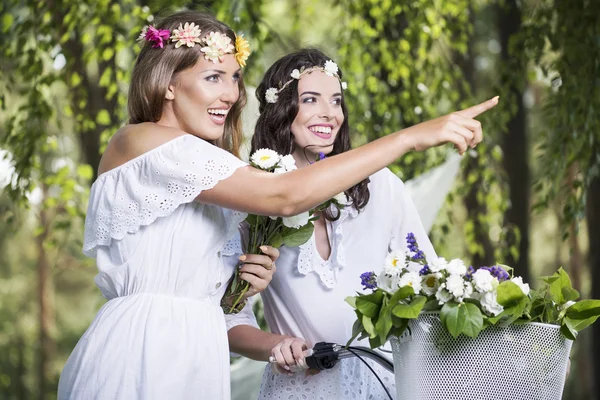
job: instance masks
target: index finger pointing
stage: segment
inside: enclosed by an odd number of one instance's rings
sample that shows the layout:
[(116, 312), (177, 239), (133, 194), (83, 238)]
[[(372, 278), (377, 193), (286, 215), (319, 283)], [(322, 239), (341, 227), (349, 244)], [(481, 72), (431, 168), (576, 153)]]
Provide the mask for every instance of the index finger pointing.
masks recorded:
[(474, 106), (468, 108), (456, 113), (462, 116), (469, 118), (474, 118), (492, 108), (498, 104), (499, 96), (495, 96), (495, 97), (491, 99)]

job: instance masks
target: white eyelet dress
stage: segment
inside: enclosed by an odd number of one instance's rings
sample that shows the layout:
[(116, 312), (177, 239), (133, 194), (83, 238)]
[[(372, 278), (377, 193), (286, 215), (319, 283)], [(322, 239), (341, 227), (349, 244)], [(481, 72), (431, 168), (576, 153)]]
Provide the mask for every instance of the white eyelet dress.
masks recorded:
[(230, 399), (229, 356), (225, 321), (219, 303), (234, 269), (222, 263), (223, 249), (228, 240), (236, 234), (239, 222), (245, 218), (245, 214), (193, 201), (204, 190), (211, 189), (221, 180), (228, 178), (237, 168), (248, 165), (231, 154), (192, 135), (182, 135), (100, 176), (92, 186), (85, 226), (84, 254), (96, 258), (99, 273), (94, 281), (108, 300), (78, 343), (67, 362), (61, 375), (58, 393), (58, 399)]

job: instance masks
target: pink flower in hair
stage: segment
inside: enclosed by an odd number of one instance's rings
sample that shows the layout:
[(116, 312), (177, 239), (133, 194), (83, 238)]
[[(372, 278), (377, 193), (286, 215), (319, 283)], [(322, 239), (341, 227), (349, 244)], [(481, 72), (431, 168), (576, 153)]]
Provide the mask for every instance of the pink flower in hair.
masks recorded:
[(155, 42), (152, 48), (164, 48), (164, 41), (170, 38), (170, 30), (161, 29), (159, 30), (154, 27), (150, 25), (147, 29), (145, 37), (146, 40)]

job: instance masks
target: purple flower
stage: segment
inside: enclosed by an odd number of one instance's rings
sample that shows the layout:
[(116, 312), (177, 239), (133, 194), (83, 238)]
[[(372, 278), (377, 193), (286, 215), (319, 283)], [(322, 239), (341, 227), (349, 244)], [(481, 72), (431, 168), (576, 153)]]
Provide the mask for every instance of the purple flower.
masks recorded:
[(366, 272), (360, 275), (361, 281), (362, 286), (363, 284), (363, 289), (375, 289), (377, 288), (377, 284), (376, 280), (377, 276), (374, 272)]
[(419, 249), (418, 244), (415, 237), (413, 233), (409, 232), (406, 237), (407, 246), (410, 252), (414, 253), (414, 255), (410, 258), (414, 261), (423, 260), (425, 260), (425, 256), (423, 252)]
[(491, 275), (497, 278), (499, 282), (502, 282), (507, 280), (510, 279), (510, 275), (502, 268), (499, 266), (494, 266), (490, 267), (483, 267), (479, 269), (484, 269), (489, 271)]
[(170, 38), (170, 30), (161, 29), (159, 30), (152, 26), (149, 26), (147, 30), (145, 38), (146, 40), (155, 42), (152, 48), (164, 48), (164, 42)]
[(469, 280), (473, 279), (472, 278), (473, 273), (475, 273), (475, 270), (473, 266), (469, 266), (466, 275), (465, 273), (465, 278)]
[(428, 265), (424, 265), (422, 269), (419, 272), (419, 273), (421, 276), (426, 275), (431, 273), (431, 270), (430, 270)]

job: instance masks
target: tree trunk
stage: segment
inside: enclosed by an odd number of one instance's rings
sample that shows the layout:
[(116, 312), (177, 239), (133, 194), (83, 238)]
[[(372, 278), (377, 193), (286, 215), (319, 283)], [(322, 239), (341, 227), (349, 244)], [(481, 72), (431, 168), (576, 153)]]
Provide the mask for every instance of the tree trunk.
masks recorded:
[(38, 264), (37, 268), (38, 276), (39, 325), (39, 344), (40, 348), (39, 355), (38, 387), (40, 400), (45, 400), (48, 396), (48, 385), (52, 378), (52, 374), (51, 365), (54, 354), (55, 346), (53, 335), (54, 325), (54, 314), (53, 287), (51, 266), (47, 252), (44, 246), (50, 228), (48, 211), (42, 208), (40, 211), (40, 226), (45, 230), (36, 239), (36, 244), (38, 252)]
[[(516, 112), (507, 125), (507, 132), (502, 136), (503, 160), (504, 168), (506, 172), (510, 191), (509, 198), (510, 203), (505, 213), (505, 226), (518, 229), (519, 234), (508, 233), (507, 241), (509, 246), (518, 246), (518, 257), (509, 254), (505, 262), (514, 268), (515, 275), (522, 276), (525, 282), (530, 282), (529, 265), (529, 222), (530, 200), (530, 174), (528, 162), (528, 153), (529, 149), (526, 126), (526, 112), (522, 100), (524, 87), (516, 84), (511, 86), (509, 98), (504, 100), (514, 103), (516, 107)], [(519, 31), (521, 24), (521, 13), (516, 0), (507, 0), (504, 7), (498, 7), (498, 21), (502, 64), (510, 67), (514, 76), (520, 76), (524, 85), (527, 72), (525, 63), (521, 60), (517, 59), (510, 53), (509, 44), (510, 38)]]
[[(472, 157), (468, 156), (463, 169), (463, 181), (468, 183), (468, 176), (475, 173), (476, 179), (468, 187), (465, 195), (463, 201), (467, 214), (467, 218), (472, 224), (472, 231), (467, 232), (467, 240), (476, 243), (481, 246), (477, 252), (471, 252), (472, 259), (471, 260), (472, 265), (477, 267), (486, 266), (491, 266), (494, 262), (494, 248), (489, 236), (489, 226), (485, 221), (485, 217), (488, 213), (487, 205), (478, 199), (478, 193), (484, 191), (484, 183), (482, 174), (476, 172), (480, 169), (479, 160), (483, 155), (479, 151), (477, 157)], [(467, 54), (463, 57), (457, 53), (454, 54), (455, 63), (459, 65), (470, 88), (470, 93), (462, 93), (463, 100), (469, 99), (476, 93), (475, 56), (474, 51), (476, 34), (474, 31), (470, 36)], [(475, 14), (472, 5), (470, 8), (470, 24), (475, 27)], [(484, 149), (484, 145), (479, 148)]]
[[(596, 299), (600, 299), (600, 177), (596, 176), (592, 181), (588, 190), (586, 202), (587, 206), (586, 210), (588, 235), (589, 239), (589, 264), (592, 281), (591, 298)], [(589, 400), (600, 400), (600, 322), (597, 322), (592, 325), (592, 347), (591, 351), (592, 373), (592, 381), (595, 386), (590, 395), (594, 397)]]

